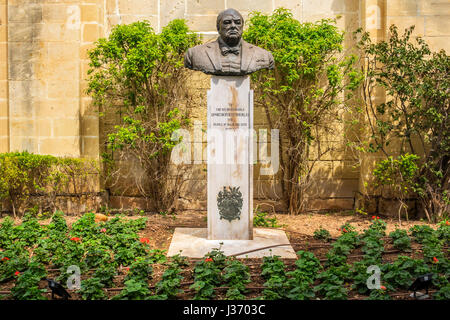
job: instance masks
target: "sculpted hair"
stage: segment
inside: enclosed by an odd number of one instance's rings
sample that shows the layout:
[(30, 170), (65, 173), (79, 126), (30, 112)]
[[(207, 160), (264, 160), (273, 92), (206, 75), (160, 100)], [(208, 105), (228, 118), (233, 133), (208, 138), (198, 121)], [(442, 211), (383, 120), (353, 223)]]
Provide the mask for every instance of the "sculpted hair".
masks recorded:
[(242, 25), (244, 24), (244, 20), (242, 16), (237, 10), (230, 8), (231, 9), (227, 9), (219, 13), (220, 14), (217, 17), (216, 27), (218, 32), (220, 29), (220, 24), (224, 15), (227, 14), (235, 14), (239, 16), (241, 20)]

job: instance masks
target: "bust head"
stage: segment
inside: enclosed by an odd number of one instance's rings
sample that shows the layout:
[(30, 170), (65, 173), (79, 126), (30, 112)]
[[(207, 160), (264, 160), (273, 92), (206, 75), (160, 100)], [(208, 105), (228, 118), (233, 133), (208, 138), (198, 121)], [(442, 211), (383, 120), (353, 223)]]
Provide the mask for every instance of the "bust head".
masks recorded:
[(230, 46), (234, 46), (238, 44), (241, 38), (243, 31), (244, 20), (241, 14), (237, 10), (233, 9), (227, 9), (221, 12), (220, 12), (217, 18), (217, 29), (219, 34), (221, 38), (226, 44)]

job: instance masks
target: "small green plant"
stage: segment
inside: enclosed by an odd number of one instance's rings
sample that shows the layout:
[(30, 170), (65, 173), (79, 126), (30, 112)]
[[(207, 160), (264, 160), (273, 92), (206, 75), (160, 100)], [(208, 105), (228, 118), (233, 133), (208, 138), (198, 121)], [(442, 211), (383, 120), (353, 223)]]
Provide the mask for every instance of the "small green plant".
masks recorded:
[(166, 269), (163, 275), (161, 280), (156, 285), (156, 296), (153, 296), (152, 299), (159, 299), (164, 300), (171, 299), (175, 299), (177, 295), (183, 293), (183, 289), (180, 289), (181, 282), (184, 278), (181, 274), (181, 269), (177, 263), (171, 263), (168, 269)]
[(264, 299), (268, 300), (272, 300), (285, 299), (287, 295), (287, 290), (286, 283), (287, 277), (284, 262), (277, 256), (271, 256), (263, 258), (262, 270), (261, 275), (266, 281), (263, 285), (267, 288), (263, 290), (263, 295)]
[(432, 237), (434, 232), (434, 231), (430, 226), (426, 225), (415, 225), (409, 229), (412, 235), (418, 243), (422, 243), (423, 241)]
[(107, 297), (104, 291), (103, 292), (104, 285), (101, 280), (101, 279), (94, 277), (82, 281), (81, 284), (81, 288), (79, 292), (84, 300), (105, 300)]
[(411, 241), (406, 231), (407, 230), (397, 229), (396, 230), (390, 233), (389, 236), (392, 239), (394, 248), (404, 251), (411, 251)]
[(45, 278), (47, 274), (43, 266), (39, 264), (35, 263), (30, 263), (27, 270), (22, 273), (18, 273), (17, 277), (18, 277), (14, 287), (11, 290), (11, 294), (14, 299), (19, 300), (46, 300), (46, 297), (42, 294), (47, 290), (39, 288), (39, 283), (41, 279)]
[(132, 279), (125, 281), (125, 286), (123, 290), (117, 295), (112, 298), (112, 300), (148, 300), (150, 296), (150, 290), (146, 281), (135, 279)]
[(331, 266), (325, 271), (319, 274), (317, 278), (322, 282), (319, 285), (315, 286), (313, 290), (320, 295), (325, 299), (330, 300), (346, 300), (348, 295), (348, 290), (344, 285), (346, 280), (350, 278), (350, 269), (348, 264), (343, 264), (339, 266)]
[(227, 265), (224, 269), (223, 279), (225, 286), (229, 287), (226, 293), (226, 298), (229, 300), (241, 300), (245, 299), (246, 288), (246, 284), (251, 282), (249, 270), (248, 266), (247, 266), (238, 260), (233, 259), (227, 261)]
[(267, 216), (269, 214), (265, 212), (261, 212), (257, 211), (254, 216), (253, 221), (253, 226), (258, 227), (279, 228), (283, 226), (279, 224), (278, 223), (277, 219), (275, 216), (271, 218)]
[(328, 230), (325, 229), (321, 227), (319, 229), (315, 230), (313, 235), (315, 240), (322, 240), (326, 242), (329, 242), (331, 239), (331, 235)]
[(215, 294), (214, 292), (214, 288), (220, 285), (221, 281), (222, 281), (221, 270), (213, 259), (209, 255), (205, 255), (205, 259), (198, 261), (194, 269), (194, 283), (189, 287), (196, 292), (194, 299), (197, 300), (205, 300), (209, 299), (214, 298)]

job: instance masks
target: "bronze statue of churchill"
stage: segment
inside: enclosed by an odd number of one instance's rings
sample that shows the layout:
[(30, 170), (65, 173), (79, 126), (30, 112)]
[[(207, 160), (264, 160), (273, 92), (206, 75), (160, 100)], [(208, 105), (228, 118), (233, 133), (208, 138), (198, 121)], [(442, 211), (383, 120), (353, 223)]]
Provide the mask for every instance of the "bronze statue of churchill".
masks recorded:
[(185, 55), (185, 67), (195, 70), (201, 71), (208, 74), (223, 76), (240, 76), (250, 74), (261, 69), (272, 69), (274, 66), (274, 61), (271, 53), (263, 49), (246, 42), (241, 38), (242, 36), (244, 21), (242, 15), (234, 9), (228, 9), (221, 12), (217, 18), (217, 29), (219, 33), (218, 39), (212, 42), (190, 48)]

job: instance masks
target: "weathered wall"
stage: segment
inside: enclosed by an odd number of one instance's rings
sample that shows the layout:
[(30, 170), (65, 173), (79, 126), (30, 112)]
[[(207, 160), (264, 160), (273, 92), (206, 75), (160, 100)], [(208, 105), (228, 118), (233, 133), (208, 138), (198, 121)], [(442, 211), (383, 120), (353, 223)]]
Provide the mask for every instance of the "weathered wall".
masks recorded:
[[(87, 58), (86, 51), (97, 38), (107, 36), (113, 26), (145, 19), (150, 21), (155, 30), (160, 31), (171, 19), (185, 18), (190, 28), (202, 34), (206, 41), (216, 37), (215, 23), (217, 14), (225, 8), (232, 7), (240, 11), (246, 19), (249, 12), (256, 10), (268, 13), (281, 6), (291, 9), (295, 17), (301, 21), (312, 21), (339, 16), (338, 26), (347, 32), (346, 47), (352, 48), (351, 32), (360, 26), (369, 31), (374, 39), (383, 39), (390, 24), (396, 23), (401, 29), (415, 23), (417, 35), (424, 36), (434, 50), (443, 49), (449, 51), (450, 35), (450, 0), (257, 0), (0, 0), (0, 152), (22, 150), (44, 154), (99, 157), (99, 137), (101, 129), (98, 118), (85, 93), (86, 85)], [(370, 175), (374, 157), (363, 159), (362, 168), (354, 167), (354, 157), (345, 147), (343, 140), (337, 133), (333, 138), (325, 137), (322, 142), (332, 146), (332, 152), (321, 157), (316, 168), (316, 183), (311, 195), (316, 199), (309, 204), (312, 209), (349, 209), (353, 207), (355, 195), (359, 191), (364, 191), (364, 182)], [(191, 183), (187, 184), (185, 198), (193, 199), (184, 201), (185, 206), (204, 207), (206, 196), (204, 162), (195, 165)], [(193, 120), (201, 121), (206, 129), (206, 91), (209, 87), (209, 77), (193, 71), (192, 89), (198, 98), (195, 106), (191, 109)], [(259, 169), (255, 168), (255, 197), (264, 200), (277, 198), (281, 195), (280, 186), (273, 177), (259, 176)], [(255, 125), (256, 129), (268, 127), (261, 109), (255, 108)], [(201, 148), (206, 146), (203, 138), (196, 136), (193, 145)], [(336, 132), (344, 129), (336, 124)], [(381, 92), (377, 99), (383, 99)]]

